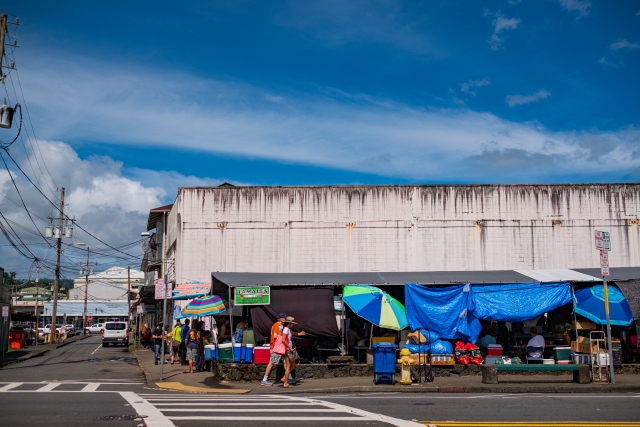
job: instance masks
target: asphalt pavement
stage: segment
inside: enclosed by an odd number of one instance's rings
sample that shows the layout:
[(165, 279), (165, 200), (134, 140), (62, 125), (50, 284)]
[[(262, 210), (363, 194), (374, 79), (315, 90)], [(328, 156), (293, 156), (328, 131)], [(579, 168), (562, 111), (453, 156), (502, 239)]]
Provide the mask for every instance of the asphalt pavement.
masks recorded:
[(443, 427), (526, 426), (552, 425), (573, 427), (590, 425), (613, 426), (640, 426), (640, 413), (636, 410), (640, 392), (612, 393), (549, 394), (543, 393), (410, 393), (322, 393), (317, 390), (311, 393), (285, 394), (260, 394), (260, 388), (248, 394), (230, 394), (223, 389), (206, 393), (192, 393), (181, 391), (168, 391), (148, 383), (135, 357), (124, 347), (103, 347), (98, 335), (50, 351), (44, 355), (0, 369), (0, 397), (3, 403), (1, 426), (91, 426), (95, 425), (140, 427), (249, 426), (274, 426), (283, 427), (306, 426), (333, 427), (337, 425), (360, 426), (395, 426), (404, 427), (431, 425)]

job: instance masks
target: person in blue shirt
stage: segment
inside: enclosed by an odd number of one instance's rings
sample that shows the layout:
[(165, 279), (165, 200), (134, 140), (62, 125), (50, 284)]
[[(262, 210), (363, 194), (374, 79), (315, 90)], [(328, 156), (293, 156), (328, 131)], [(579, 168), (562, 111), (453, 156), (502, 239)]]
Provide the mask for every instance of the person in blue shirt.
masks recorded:
[(184, 325), (182, 326), (181, 333), (181, 337), (182, 339), (180, 347), (181, 355), (180, 359), (182, 365), (187, 365), (186, 354), (187, 350), (186, 345), (187, 336), (190, 329), (190, 320), (186, 318)]

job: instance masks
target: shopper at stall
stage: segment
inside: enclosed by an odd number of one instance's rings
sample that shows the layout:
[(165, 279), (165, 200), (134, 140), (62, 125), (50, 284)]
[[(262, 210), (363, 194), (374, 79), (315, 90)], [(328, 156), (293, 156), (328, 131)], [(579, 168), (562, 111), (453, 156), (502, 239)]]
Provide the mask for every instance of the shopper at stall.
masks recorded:
[(273, 352), (273, 347), (276, 339), (282, 330), (281, 328), (286, 320), (287, 316), (285, 313), (279, 313), (277, 316), (277, 320), (272, 326), (270, 336), (270, 361), (265, 371), (265, 374), (261, 383), (262, 386), (270, 386), (274, 383), (269, 382), (268, 379), (270, 373), (273, 367), (281, 362), (282, 356), (279, 355)]
[(189, 319), (185, 319), (184, 325), (182, 326), (181, 331), (181, 341), (180, 348), (181, 362), (182, 366), (187, 364), (186, 355), (187, 350), (186, 347), (187, 336), (190, 329), (190, 321)]
[[(294, 317), (288, 316), (285, 321), (282, 331), (283, 336), (286, 337), (285, 344), (288, 348), (286, 356), (284, 359), (285, 370), (285, 374), (282, 379), (283, 387), (287, 388), (294, 384), (298, 383), (299, 379), (293, 378), (292, 373), (294, 371), (298, 357), (296, 349), (293, 340), (293, 334), (292, 328), (296, 323)], [(298, 336), (300, 333), (297, 333)]]
[(188, 373), (194, 373), (194, 366), (198, 356), (198, 352), (202, 344), (201, 341), (201, 334), (200, 330), (196, 328), (193, 328), (189, 330), (186, 344), (187, 350), (186, 358), (188, 362), (189, 366)]
[(157, 324), (152, 333), (152, 337), (154, 345), (154, 362), (157, 366), (161, 353), (161, 347), (163, 344), (163, 340), (162, 323)]
[(176, 359), (180, 360), (180, 351), (182, 340), (181, 330), (182, 328), (181, 322), (178, 320), (171, 334), (171, 347), (172, 351), (171, 364), (175, 364), (174, 363)]

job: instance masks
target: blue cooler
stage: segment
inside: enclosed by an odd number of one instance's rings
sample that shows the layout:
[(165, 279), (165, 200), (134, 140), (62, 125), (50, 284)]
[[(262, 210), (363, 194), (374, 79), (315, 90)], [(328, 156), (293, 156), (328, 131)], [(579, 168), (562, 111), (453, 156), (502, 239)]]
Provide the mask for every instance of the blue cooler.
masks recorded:
[(204, 356), (205, 360), (209, 361), (207, 360), (217, 359), (216, 354), (216, 346), (213, 344), (209, 344), (211, 345), (206, 345), (204, 348)]
[(233, 362), (236, 363), (241, 363), (242, 359), (242, 344), (240, 343), (234, 343), (233, 346)]
[(388, 381), (395, 385), (396, 361), (396, 350), (397, 346), (395, 344), (386, 342), (378, 342), (372, 346), (373, 350), (373, 367), (374, 383), (377, 385), (380, 380)]
[(253, 355), (254, 345), (252, 344), (247, 344), (243, 347), (245, 351), (244, 354), (244, 363), (253, 363)]

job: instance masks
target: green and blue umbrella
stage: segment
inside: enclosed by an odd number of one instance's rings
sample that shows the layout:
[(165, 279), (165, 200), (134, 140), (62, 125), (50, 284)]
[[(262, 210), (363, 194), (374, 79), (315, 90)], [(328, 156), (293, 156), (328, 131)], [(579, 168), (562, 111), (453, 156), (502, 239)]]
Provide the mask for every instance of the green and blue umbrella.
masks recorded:
[(230, 307), (227, 301), (218, 295), (214, 295), (212, 296), (208, 296), (196, 298), (187, 304), (182, 311), (180, 316), (175, 317), (176, 320), (188, 317), (200, 317), (219, 314), (225, 311)]
[[(593, 286), (580, 289), (575, 292), (574, 303), (574, 311), (583, 316), (598, 324), (606, 324), (606, 316), (604, 302), (604, 287), (601, 283)], [(611, 325), (620, 326), (629, 326), (633, 320), (633, 316), (627, 300), (620, 290), (614, 286), (608, 286), (608, 295), (610, 311), (610, 321)]]
[(343, 300), (357, 315), (369, 321), (375, 325), (388, 329), (401, 330), (407, 327), (408, 323), (404, 306), (394, 298), (380, 289), (369, 285), (346, 285), (343, 291)]

